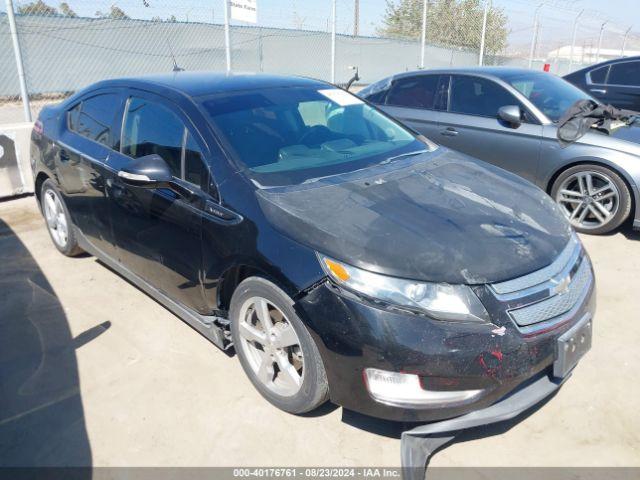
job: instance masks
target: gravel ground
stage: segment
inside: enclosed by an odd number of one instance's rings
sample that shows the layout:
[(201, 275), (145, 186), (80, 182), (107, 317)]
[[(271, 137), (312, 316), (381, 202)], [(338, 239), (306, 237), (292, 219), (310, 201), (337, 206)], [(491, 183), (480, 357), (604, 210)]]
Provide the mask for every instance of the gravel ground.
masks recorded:
[[(0, 465), (187, 466), (399, 466), (400, 458), (399, 425), (367, 418), (330, 405), (311, 415), (298, 417), (278, 411), (261, 398), (244, 375), (237, 360), (220, 351), (160, 305), (90, 256), (69, 259), (55, 251), (32, 197), (0, 202), (0, 388)], [(543, 406), (527, 416), (505, 425), (476, 429), (462, 434), (457, 441), (434, 456), (430, 466), (640, 466), (640, 383), (638, 379), (640, 332), (640, 235), (627, 231), (610, 236), (582, 238), (594, 262), (598, 286), (598, 308), (594, 329), (594, 345), (565, 386)]]

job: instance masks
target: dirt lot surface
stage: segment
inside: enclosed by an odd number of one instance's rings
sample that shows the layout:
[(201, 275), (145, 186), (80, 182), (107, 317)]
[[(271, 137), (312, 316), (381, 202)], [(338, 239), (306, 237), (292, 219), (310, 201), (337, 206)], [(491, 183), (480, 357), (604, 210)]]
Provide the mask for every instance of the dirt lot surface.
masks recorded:
[[(60, 255), (52, 244), (32, 196), (0, 203), (0, 461), (0, 465), (187, 466), (399, 466), (400, 458), (399, 425), (363, 417), (330, 405), (313, 415), (299, 417), (280, 412), (261, 398), (244, 375), (237, 359), (220, 351), (160, 305), (90, 256), (72, 259)], [(502, 426), (471, 430), (433, 457), (432, 466), (640, 466), (640, 380), (640, 235), (628, 231), (605, 237), (582, 237), (594, 263), (598, 285), (598, 308), (594, 329), (594, 345), (565, 386), (547, 403), (529, 415)]]

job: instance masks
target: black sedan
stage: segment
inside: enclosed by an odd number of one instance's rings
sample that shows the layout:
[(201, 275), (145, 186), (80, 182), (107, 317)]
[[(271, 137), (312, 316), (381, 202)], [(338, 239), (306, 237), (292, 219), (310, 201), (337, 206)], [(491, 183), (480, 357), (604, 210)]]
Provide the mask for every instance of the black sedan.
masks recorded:
[(159, 301), (221, 348), (233, 346), (247, 375), (265, 399), (292, 414), (313, 410), (327, 400), (370, 415), (394, 420), (433, 421), (474, 413), (473, 422), (494, 421), (524, 408), (547, 396), (566, 378), (589, 347), (594, 306), (594, 280), (590, 259), (557, 206), (536, 186), (510, 173), (430, 143), (348, 92), (315, 80), (266, 76), (229, 76), (196, 72), (100, 82), (41, 112), (32, 135), (32, 156), (37, 196), (55, 246), (66, 256), (88, 251)]
[(612, 105), (618, 108), (636, 111), (640, 111), (640, 57), (624, 57), (596, 64), (571, 73), (565, 76), (565, 80), (580, 88), (603, 103)]

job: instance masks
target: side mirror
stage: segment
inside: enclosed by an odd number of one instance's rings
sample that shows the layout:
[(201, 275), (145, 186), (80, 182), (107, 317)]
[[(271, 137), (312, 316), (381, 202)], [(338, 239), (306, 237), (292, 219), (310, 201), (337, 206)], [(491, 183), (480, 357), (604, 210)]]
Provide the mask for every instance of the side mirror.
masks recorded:
[(169, 167), (162, 157), (156, 154), (151, 154), (133, 160), (118, 172), (118, 177), (125, 183), (129, 185), (145, 188), (161, 188), (168, 187), (173, 178)]
[(509, 124), (513, 128), (517, 128), (521, 125), (522, 121), (521, 117), (522, 113), (520, 107), (516, 105), (507, 105), (499, 108), (498, 113), (498, 118), (503, 121)]

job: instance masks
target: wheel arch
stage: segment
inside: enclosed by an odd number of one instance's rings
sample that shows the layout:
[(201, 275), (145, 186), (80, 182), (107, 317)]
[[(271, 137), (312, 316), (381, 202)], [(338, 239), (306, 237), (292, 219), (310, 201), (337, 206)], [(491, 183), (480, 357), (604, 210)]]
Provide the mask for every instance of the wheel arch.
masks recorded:
[(37, 200), (40, 205), (41, 199), (41, 191), (43, 183), (47, 180), (51, 178), (51, 177), (44, 172), (40, 171), (37, 175), (35, 179), (34, 186), (34, 192)]
[(545, 192), (550, 195), (554, 183), (561, 174), (567, 170), (576, 166), (590, 164), (597, 165), (610, 170), (617, 174), (623, 181), (629, 189), (631, 193), (632, 201), (629, 217), (631, 219), (635, 218), (637, 205), (640, 201), (640, 198), (637, 185), (631, 176), (623, 169), (611, 162), (598, 158), (580, 158), (564, 164), (551, 174), (546, 184)]
[(232, 297), (239, 284), (246, 279), (252, 277), (261, 277), (271, 282), (284, 291), (290, 297), (294, 298), (297, 292), (289, 282), (277, 275), (270, 273), (268, 269), (252, 264), (246, 263), (242, 263), (233, 266), (226, 270), (221, 277), (217, 293), (217, 306), (220, 311), (228, 312)]

